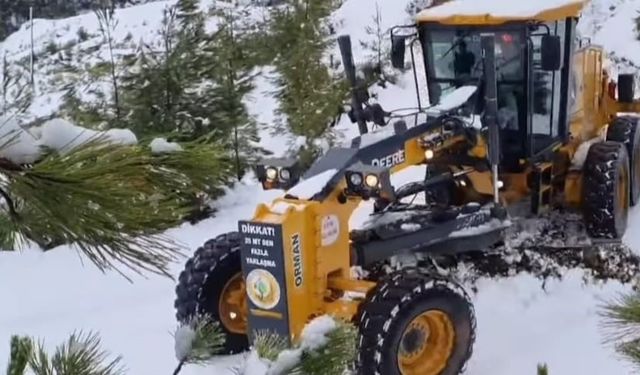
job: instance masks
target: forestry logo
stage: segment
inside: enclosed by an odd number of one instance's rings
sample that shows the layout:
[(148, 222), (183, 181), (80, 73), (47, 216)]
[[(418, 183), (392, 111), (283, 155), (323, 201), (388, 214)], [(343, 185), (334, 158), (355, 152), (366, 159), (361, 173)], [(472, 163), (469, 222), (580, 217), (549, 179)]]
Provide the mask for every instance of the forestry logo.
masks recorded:
[(321, 223), (321, 246), (326, 247), (334, 244), (338, 240), (340, 232), (340, 221), (337, 215), (329, 215), (322, 218)]
[(262, 269), (255, 269), (248, 274), (247, 279), (247, 293), (251, 301), (258, 307), (265, 310), (270, 310), (277, 306), (281, 298), (281, 289), (275, 277), (269, 271)]

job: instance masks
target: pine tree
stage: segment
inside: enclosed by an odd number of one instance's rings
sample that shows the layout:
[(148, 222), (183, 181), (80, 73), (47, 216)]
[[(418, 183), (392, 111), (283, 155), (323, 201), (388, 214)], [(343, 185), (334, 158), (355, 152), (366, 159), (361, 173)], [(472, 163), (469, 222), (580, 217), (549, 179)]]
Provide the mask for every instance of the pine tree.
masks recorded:
[(115, 118), (118, 124), (121, 123), (122, 119), (120, 97), (119, 78), (117, 72), (117, 63), (114, 54), (114, 41), (113, 34), (118, 24), (118, 20), (114, 16), (115, 7), (111, 2), (102, 0), (95, 11), (96, 16), (98, 20), (100, 30), (103, 36), (104, 42), (107, 45), (109, 54), (109, 60), (105, 62), (109, 68), (110, 80), (111, 80), (113, 100), (113, 107), (115, 114)]
[(179, 2), (166, 14), (162, 29), (163, 51), (156, 51), (148, 46), (139, 51), (133, 74), (125, 77), (125, 89), (131, 124), (141, 135), (164, 134), (175, 140), (216, 140), (232, 153), (237, 177), (241, 178), (246, 167), (261, 150), (256, 146), (258, 140), (255, 121), (249, 114), (243, 100), (253, 88), (253, 71), (259, 58), (247, 45), (257, 33), (255, 26), (246, 23), (247, 10), (224, 6), (212, 9), (211, 15), (219, 18), (218, 31), (208, 34), (204, 27), (204, 13), (198, 9), (197, 2), (184, 0)]
[[(159, 30), (161, 45), (159, 49), (144, 43), (139, 49), (134, 63), (127, 68), (127, 72), (123, 77), (123, 93), (124, 101), (127, 111), (127, 122), (130, 128), (143, 137), (160, 135), (165, 136), (180, 132), (181, 125), (177, 119), (181, 111), (180, 103), (187, 81), (183, 76), (184, 72), (188, 72), (193, 66), (181, 64), (193, 61), (190, 59), (182, 58), (181, 54), (184, 49), (179, 43), (177, 19), (177, 7), (169, 7), (164, 11), (161, 29)], [(197, 137), (190, 137), (191, 141)]]
[(128, 121), (141, 135), (164, 135), (181, 140), (194, 140), (209, 134), (215, 121), (215, 107), (212, 98), (207, 97), (206, 88), (214, 82), (203, 75), (203, 70), (214, 62), (211, 50), (205, 46), (211, 42), (204, 29), (204, 14), (199, 10), (194, 13), (192, 1), (180, 1), (176, 6), (166, 9), (160, 32), (162, 43), (160, 49), (145, 44), (139, 51), (135, 64), (129, 68), (132, 72), (124, 77), (124, 93), (128, 110)]
[[(18, 117), (23, 114), (32, 102), (33, 94), (33, 87), (29, 82), (29, 76), (27, 67), (19, 63), (10, 64), (4, 54), (2, 60), (0, 67), (0, 118), (4, 117), (6, 119)], [(0, 126), (4, 125), (0, 121)]]
[(372, 24), (366, 27), (365, 30), (368, 36), (367, 40), (361, 40), (360, 44), (363, 49), (369, 51), (368, 62), (363, 68), (363, 72), (368, 83), (373, 83), (377, 80), (380, 85), (384, 87), (387, 80), (392, 82), (396, 79), (390, 66), (390, 52), (391, 48), (389, 36), (389, 30), (383, 29), (383, 16), (377, 1), (376, 3), (376, 13), (372, 18)]
[(331, 142), (331, 133), (327, 131), (339, 114), (347, 93), (345, 82), (333, 76), (328, 66), (323, 62), (325, 53), (332, 42), (330, 29), (326, 19), (338, 5), (337, 1), (309, 0), (307, 1), (289, 1), (286, 7), (275, 7), (272, 13), (270, 29), (272, 40), (270, 47), (278, 52), (274, 62), (279, 75), (275, 83), (278, 88), (276, 95), (280, 102), (279, 113), (280, 127), (286, 127), (295, 135), (306, 137), (301, 163), (308, 165), (322, 151), (318, 142), (322, 140)]
[(243, 100), (254, 88), (253, 81), (255, 75), (253, 71), (257, 57), (255, 51), (247, 48), (247, 44), (257, 32), (245, 21), (249, 19), (248, 9), (243, 9), (221, 6), (212, 12), (219, 20), (218, 29), (210, 45), (205, 47), (214, 58), (214, 62), (205, 71), (205, 75), (216, 83), (209, 88), (206, 95), (214, 99), (217, 117), (216, 122), (217, 133), (222, 136), (227, 135), (229, 143), (234, 155), (237, 178), (240, 180), (248, 163), (254, 162), (254, 156), (264, 151), (259, 149), (257, 145), (259, 141), (256, 123), (249, 113)]

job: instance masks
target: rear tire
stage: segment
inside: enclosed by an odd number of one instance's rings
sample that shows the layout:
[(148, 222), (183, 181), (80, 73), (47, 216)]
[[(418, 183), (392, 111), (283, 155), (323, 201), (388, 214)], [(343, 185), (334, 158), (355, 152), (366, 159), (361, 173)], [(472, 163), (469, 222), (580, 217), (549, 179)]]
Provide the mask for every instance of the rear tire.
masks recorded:
[(594, 144), (590, 147), (583, 170), (583, 210), (584, 220), (588, 234), (593, 238), (602, 239), (621, 239), (626, 230), (628, 218), (630, 194), (629, 179), (630, 174), (628, 156), (625, 146), (620, 143), (608, 141)]
[[(366, 300), (362, 305), (359, 320), (358, 354), (356, 364), (356, 374), (361, 375), (379, 374), (390, 375), (457, 375), (463, 371), (471, 355), (475, 338), (476, 320), (471, 300), (464, 290), (458, 284), (439, 276), (422, 274), (418, 269), (407, 269), (387, 275), (369, 294)], [(433, 321), (430, 317), (438, 318)]]
[(607, 140), (621, 143), (625, 145), (629, 157), (630, 173), (630, 202), (632, 206), (636, 205), (640, 199), (640, 131), (637, 130), (640, 123), (640, 119), (632, 117), (618, 117), (609, 125), (607, 133)]
[[(242, 277), (240, 253), (240, 236), (236, 233), (229, 233), (208, 241), (201, 247), (197, 249), (191, 259), (187, 261), (184, 269), (179, 276), (179, 280), (176, 289), (176, 299), (174, 305), (176, 309), (176, 317), (179, 323), (186, 324), (194, 317), (201, 315), (207, 315), (213, 320), (220, 323), (221, 328), (226, 337), (222, 354), (234, 354), (246, 351), (249, 347), (248, 336), (244, 333), (238, 333), (238, 329), (233, 329), (230, 324), (225, 327), (225, 321), (229, 321), (230, 317), (221, 319), (220, 303), (230, 281)], [(233, 315), (238, 319), (246, 319), (248, 311), (239, 311)], [(242, 294), (245, 299), (246, 295), (243, 289)]]

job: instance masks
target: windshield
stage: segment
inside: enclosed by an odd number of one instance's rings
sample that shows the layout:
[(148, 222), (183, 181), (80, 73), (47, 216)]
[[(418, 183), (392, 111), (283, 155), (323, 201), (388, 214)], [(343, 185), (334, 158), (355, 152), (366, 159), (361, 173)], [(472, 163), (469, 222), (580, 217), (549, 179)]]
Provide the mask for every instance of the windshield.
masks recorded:
[[(477, 84), (483, 73), (483, 66), (481, 56), (481, 50), (480, 33), (493, 30), (473, 28), (461, 28), (433, 29), (427, 28), (425, 35), (425, 49), (427, 61), (427, 72), (430, 83), (430, 93), (434, 96), (431, 100), (436, 100), (459, 87), (471, 84)], [(516, 30), (511, 31), (496, 31), (496, 55), (497, 77), (498, 83), (521, 84), (524, 80), (524, 48), (527, 44), (522, 42), (522, 34)]]

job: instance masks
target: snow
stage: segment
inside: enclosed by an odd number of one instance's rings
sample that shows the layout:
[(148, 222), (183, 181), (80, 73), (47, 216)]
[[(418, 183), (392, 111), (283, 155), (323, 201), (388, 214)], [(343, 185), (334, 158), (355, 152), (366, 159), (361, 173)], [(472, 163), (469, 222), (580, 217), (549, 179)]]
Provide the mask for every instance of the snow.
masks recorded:
[(270, 362), (264, 359), (260, 358), (256, 351), (252, 351), (247, 358), (244, 367), (243, 365), (243, 370), (242, 375), (264, 375), (268, 374), (269, 370)]
[(258, 136), (262, 139), (268, 140), (270, 151), (274, 152), (273, 157), (284, 157), (289, 156), (288, 151), (297, 149), (305, 143), (305, 139), (274, 128), (273, 125), (277, 119), (278, 102), (271, 94), (276, 91), (274, 80), (278, 77), (274, 67), (264, 67), (257, 72), (259, 73), (254, 82), (255, 87), (245, 100), (249, 114), (255, 117), (259, 130)]
[(286, 214), (290, 209), (299, 211), (303, 210), (304, 206), (287, 202), (278, 202), (276, 203), (271, 205), (270, 209), (273, 213), (277, 214), (282, 215)]
[(359, 148), (361, 149), (371, 145), (379, 142), (395, 134), (392, 126), (388, 126), (377, 130), (377, 131), (364, 134), (360, 138), (360, 143)]
[(285, 350), (279, 353), (275, 361), (271, 362), (266, 359), (260, 358), (255, 350), (252, 350), (247, 357), (243, 369), (242, 375), (285, 375), (299, 363), (303, 352), (308, 351), (315, 351), (320, 349), (328, 343), (327, 335), (338, 327), (334, 319), (326, 315), (322, 315), (311, 320), (303, 329), (301, 336), (299, 345), (294, 348)]
[(604, 139), (601, 137), (595, 137), (586, 141), (579, 145), (572, 159), (571, 165), (571, 169), (577, 170), (581, 170), (585, 162), (588, 155), (589, 150), (592, 145), (599, 142)]
[(14, 117), (6, 118), (0, 116), (0, 156), (19, 164), (27, 164), (35, 162), (40, 152), (39, 145), (33, 136), (26, 132), (19, 126), (18, 122)]
[(191, 352), (193, 345), (193, 343), (197, 336), (195, 331), (191, 325), (186, 324), (180, 326), (176, 331), (174, 338), (175, 342), (174, 346), (175, 348), (175, 356), (178, 361), (183, 361), (188, 357)]
[(39, 131), (42, 137), (38, 140), (41, 145), (58, 151), (64, 153), (71, 151), (77, 147), (92, 141), (99, 140), (110, 143), (124, 145), (133, 145), (137, 144), (137, 139), (135, 135), (131, 130), (125, 129), (111, 129), (103, 132), (82, 128), (62, 119), (53, 119), (44, 123)]
[(310, 199), (315, 195), (321, 191), (327, 184), (339, 171), (335, 169), (330, 169), (309, 178), (301, 181), (287, 192), (287, 195), (290, 195), (302, 200), (306, 200)]
[(538, 0), (525, 2), (506, 0), (454, 0), (439, 6), (424, 10), (418, 15), (418, 19), (425, 19), (444, 18), (456, 16), (490, 15), (494, 17), (515, 18), (531, 18), (547, 10), (566, 6), (583, 4), (586, 0)]
[(90, 141), (97, 140), (113, 144), (128, 145), (137, 144), (137, 139), (133, 132), (127, 129), (111, 129), (103, 132), (82, 128), (62, 119), (54, 119), (47, 121), (37, 128), (33, 128), (28, 131), (19, 126), (15, 118), (4, 119), (0, 117), (0, 156), (19, 164), (28, 164), (37, 161), (47, 148), (64, 154)]
[[(122, 354), (130, 374), (158, 374), (170, 372), (176, 366), (174, 341), (171, 333), (176, 325), (173, 306), (175, 281), (155, 276), (145, 278), (129, 274), (134, 282), (129, 283), (117, 274), (103, 274), (90, 265), (83, 263), (69, 247), (63, 246), (46, 253), (27, 247), (22, 253), (0, 252), (0, 299), (7, 308), (0, 310), (0, 368), (5, 368), (9, 353), (10, 334), (26, 334), (46, 339), (45, 347), (50, 349), (78, 329), (99, 331), (105, 348), (116, 354)], [(479, 291), (472, 296), (478, 320), (477, 340), (467, 373), (477, 375), (506, 375), (535, 373), (536, 363), (547, 362), (552, 374), (630, 374), (632, 370), (627, 362), (616, 356), (613, 348), (603, 344), (598, 308), (603, 301), (631, 288), (613, 282), (585, 285), (580, 271), (569, 271), (563, 281), (548, 281), (543, 291), (540, 281), (528, 275), (519, 275), (506, 279), (482, 279), (478, 281)], [(221, 233), (237, 230), (237, 220), (251, 218), (258, 203), (268, 202), (284, 193), (278, 190), (264, 191), (250, 175), (215, 203), (216, 217), (192, 225), (186, 224), (167, 232), (175, 240), (194, 250), (205, 241)], [(579, 22), (580, 31), (607, 50), (636, 63), (640, 63), (640, 49), (629, 46), (636, 46), (634, 18), (640, 6), (637, 1), (602, 0), (585, 11), (589, 18)], [(335, 16), (338, 33), (352, 33), (356, 61), (362, 61), (362, 51), (354, 41), (367, 38), (364, 30), (376, 9), (370, 0), (347, 0)], [(136, 39), (154, 35), (163, 7), (175, 1), (161, 1), (116, 11), (120, 21), (119, 39), (131, 30)], [(90, 14), (57, 21), (36, 20), (37, 51), (43, 50), (48, 40), (53, 37), (62, 42), (72, 39), (79, 25), (95, 32), (95, 17)], [(413, 78), (408, 74), (399, 77), (398, 84), (372, 90), (386, 110), (416, 106)], [(247, 365), (245, 375), (256, 374), (248, 370), (265, 371), (265, 362), (246, 360), (247, 354), (218, 358), (214, 364), (205, 367), (185, 366), (181, 375), (233, 375), (234, 367)], [(266, 78), (254, 92), (252, 112), (261, 114), (263, 124), (270, 123), (275, 101), (264, 93), (271, 91)], [(408, 1), (381, 1), (377, 2), (383, 12), (385, 26), (408, 23), (404, 8)], [(24, 27), (0, 45), (10, 59), (26, 56), (29, 31)], [(640, 207), (632, 209), (624, 242), (636, 250), (640, 250)], [(32, 113), (54, 113), (59, 99), (57, 87), (50, 87), (51, 91), (38, 95)], [(424, 169), (413, 167), (392, 176), (392, 183), (396, 185), (424, 178)], [(368, 218), (373, 202), (363, 202), (350, 220), (350, 227), (359, 229)], [(357, 132), (357, 127), (344, 118), (336, 127), (343, 141), (349, 141)], [(284, 136), (265, 137), (265, 147), (283, 153), (289, 146)], [(506, 12), (518, 6), (531, 8), (542, 2), (519, 2), (495, 1)], [(183, 267), (183, 261), (172, 265), (172, 273), (176, 278)], [(23, 150), (15, 155), (31, 156), (33, 150)], [(48, 73), (38, 70), (37, 79), (45, 79)], [(6, 134), (8, 128), (0, 127), (0, 134)], [(265, 125), (261, 129), (267, 134), (272, 134)], [(20, 137), (32, 137), (27, 133), (21, 133)]]
[(404, 223), (402, 224), (401, 225), (401, 230), (409, 232), (417, 231), (421, 229), (422, 228), (421, 225), (414, 223)]
[(468, 101), (471, 96), (477, 91), (477, 86), (461, 86), (444, 97), (440, 101), (438, 104), (430, 108), (429, 107), (429, 111), (437, 111), (446, 112), (459, 107)]
[(461, 229), (450, 233), (449, 237), (453, 238), (466, 237), (477, 235), (481, 235), (492, 231), (505, 228), (510, 225), (510, 220), (502, 221), (497, 219), (493, 219), (487, 223), (472, 227)]
[(327, 344), (328, 338), (325, 336), (337, 328), (337, 324), (335, 320), (329, 316), (324, 315), (316, 318), (306, 325), (301, 334), (301, 348), (310, 351), (314, 351)]
[(181, 151), (184, 149), (177, 143), (173, 142), (169, 142), (164, 138), (154, 138), (149, 145), (151, 149), (152, 153), (158, 153), (156, 154), (165, 153), (169, 153)]
[(267, 374), (250, 374), (253, 375), (282, 375), (286, 374), (300, 362), (301, 356), (304, 351), (314, 351), (319, 349), (328, 343), (328, 338), (325, 336), (337, 328), (336, 320), (326, 315), (315, 318), (304, 327), (301, 334), (301, 338), (299, 346), (294, 349), (288, 349), (281, 352), (275, 362), (271, 365)]

